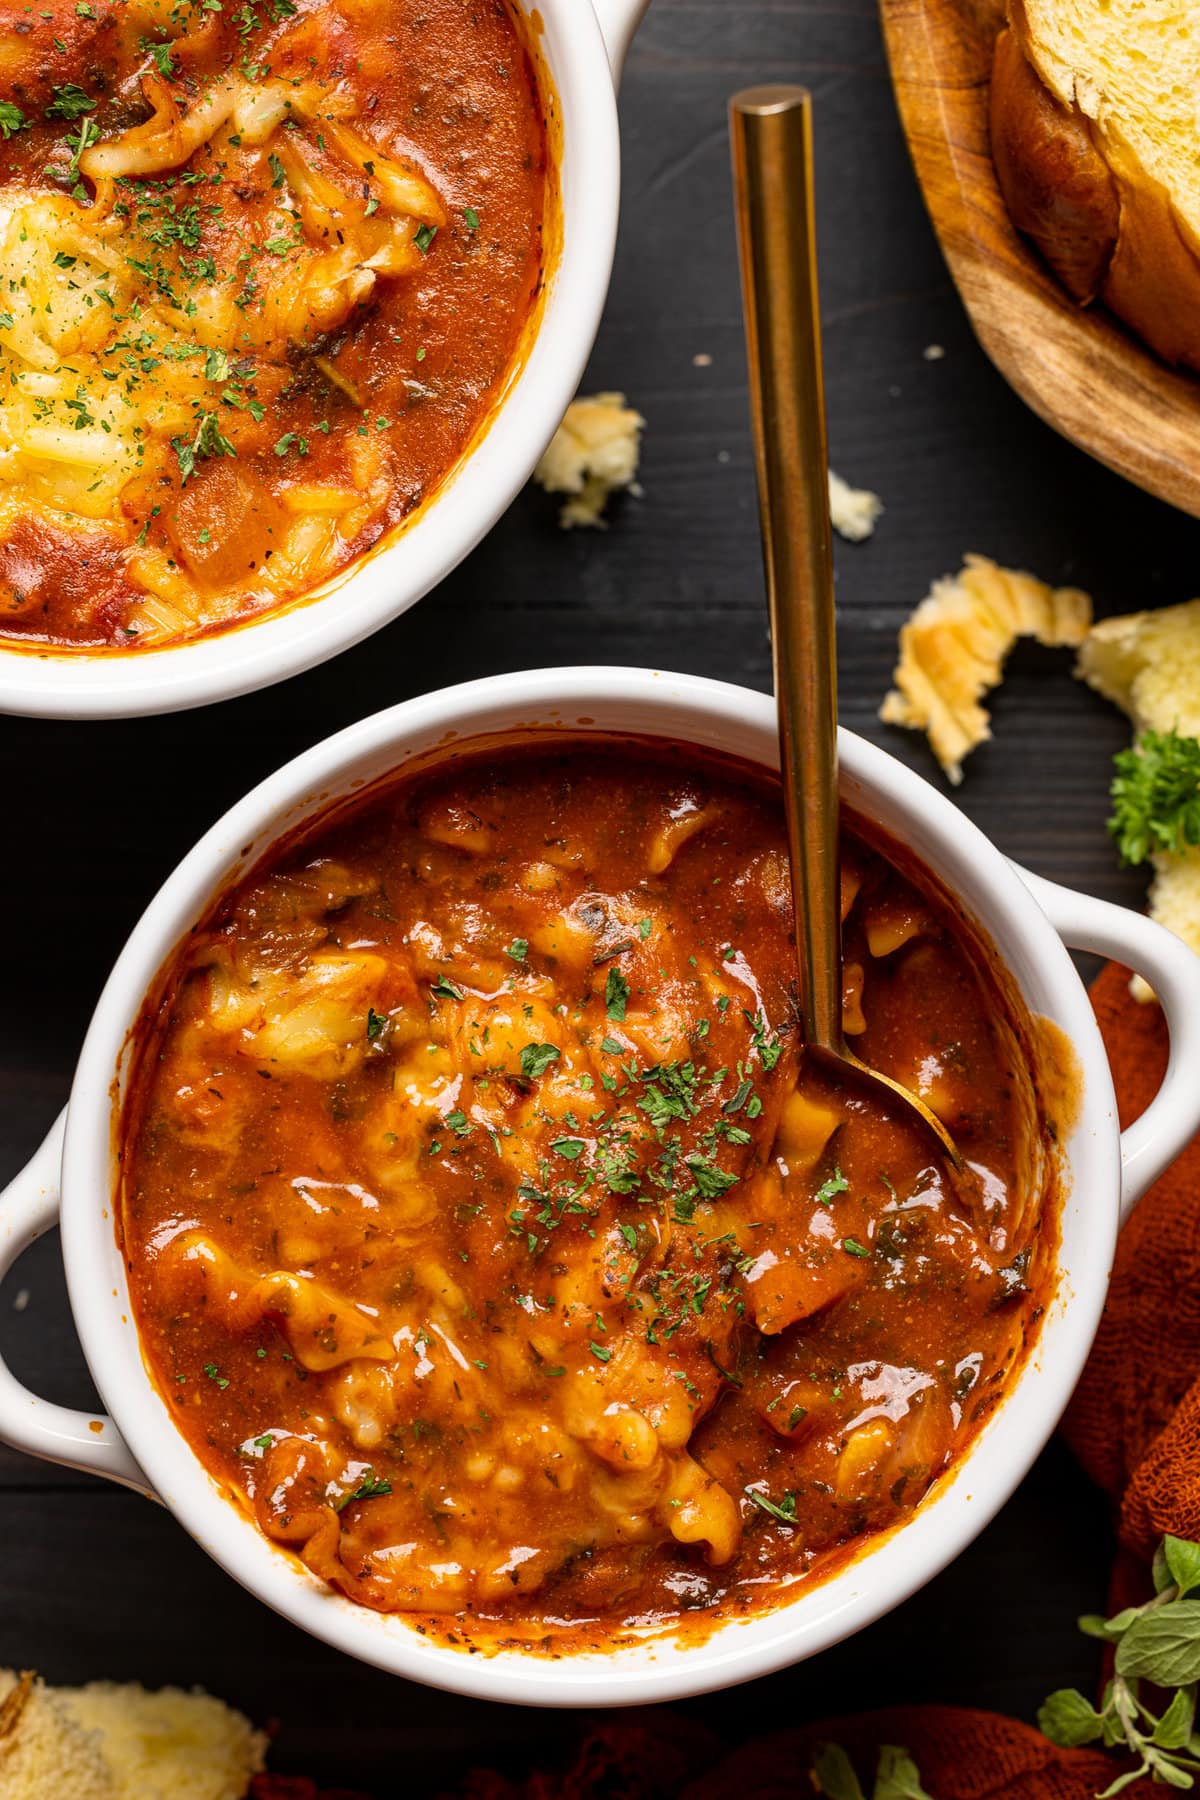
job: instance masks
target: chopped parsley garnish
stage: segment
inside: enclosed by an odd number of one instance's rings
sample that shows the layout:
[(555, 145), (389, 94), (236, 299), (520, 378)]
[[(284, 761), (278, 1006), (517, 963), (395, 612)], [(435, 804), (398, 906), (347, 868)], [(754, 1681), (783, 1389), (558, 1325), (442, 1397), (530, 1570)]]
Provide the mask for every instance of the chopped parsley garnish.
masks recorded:
[(514, 960), (523, 963), (527, 960), (529, 946), (527, 940), (517, 937), (506, 948), (506, 954)]
[(339, 1513), (353, 1501), (365, 1500), (390, 1494), (393, 1490), (390, 1481), (383, 1477), (375, 1477), (373, 1470), (368, 1470), (356, 1488), (341, 1496), (335, 1504), (334, 1510)]
[(447, 977), (440, 977), (432, 986), (431, 992), (436, 996), (459, 1000), (464, 999), (464, 990), (459, 987)]
[(609, 969), (606, 981), (605, 994), (606, 1015), (611, 1022), (624, 1023), (626, 1016), (626, 1008), (630, 993), (629, 984), (616, 966)]
[(143, 36), (140, 40), (139, 47), (143, 53), (150, 56), (159, 74), (165, 78), (171, 78), (175, 72), (175, 66), (172, 59), (172, 46), (170, 41), (152, 41)]
[(366, 1029), (366, 1035), (368, 1042), (374, 1042), (378, 1040), (384, 1031), (388, 1023), (387, 1016), (375, 1012), (373, 1008), (369, 1007), (367, 1016)]
[(868, 1247), (863, 1245), (859, 1240), (853, 1237), (847, 1237), (841, 1241), (845, 1252), (853, 1256), (861, 1258), (869, 1257), (870, 1251)]
[(172, 438), (171, 445), (179, 462), (181, 486), (193, 475), (198, 460), (214, 456), (236, 457), (236, 447), (222, 432), (216, 413), (201, 413), (196, 435), (190, 442), (182, 438)]
[(593, 1355), (602, 1363), (607, 1363), (611, 1358), (612, 1352), (610, 1348), (598, 1344), (594, 1341), (589, 1341), (589, 1347)]
[(796, 1523), (796, 1494), (791, 1491), (785, 1492), (778, 1503), (754, 1488), (748, 1486), (742, 1489), (751, 1502), (778, 1522), (793, 1528)]
[(560, 1156), (572, 1161), (578, 1160), (585, 1146), (583, 1140), (578, 1138), (564, 1137), (552, 1141), (549, 1147)]
[(721, 1168), (698, 1151), (685, 1158), (686, 1165), (692, 1174), (695, 1185), (701, 1198), (710, 1199), (718, 1197), (736, 1184), (737, 1176)]
[(560, 1049), (552, 1044), (530, 1042), (524, 1045), (520, 1053), (520, 1069), (523, 1076), (530, 1079), (540, 1077), (561, 1055)]
[(204, 1373), (221, 1391), (229, 1387), (229, 1379), (221, 1375), (216, 1363), (210, 1362), (204, 1365)]
[(427, 255), (437, 233), (437, 226), (423, 224), (417, 229), (413, 240), (417, 248), (422, 255)]
[(465, 207), (463, 214), (464, 220), (469, 230), (473, 231), (477, 231), (479, 227), (479, 218), (478, 213), (474, 207)]
[(0, 136), (6, 141), (18, 131), (29, 128), (29, 122), (18, 105), (9, 101), (0, 101)]
[(73, 121), (95, 110), (97, 102), (75, 83), (67, 83), (54, 87), (51, 104), (45, 109), (47, 117), (57, 117)]
[(849, 1182), (836, 1163), (833, 1174), (825, 1180), (817, 1190), (814, 1197), (819, 1204), (830, 1207), (836, 1195), (849, 1189)]
[(445, 1115), (444, 1122), (457, 1136), (464, 1137), (469, 1135), (472, 1129), (471, 1123), (460, 1107)]

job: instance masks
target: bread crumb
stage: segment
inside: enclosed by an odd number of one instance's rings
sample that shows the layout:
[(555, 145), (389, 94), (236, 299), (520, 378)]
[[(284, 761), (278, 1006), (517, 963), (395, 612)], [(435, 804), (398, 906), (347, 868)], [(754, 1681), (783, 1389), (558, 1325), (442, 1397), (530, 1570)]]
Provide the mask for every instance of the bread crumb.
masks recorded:
[(711, 354), (707, 353), (697, 353), (692, 357), (693, 365), (698, 368), (703, 368), (712, 366), (713, 358)]
[(575, 399), (534, 471), (534, 478), (547, 492), (569, 495), (559, 514), (562, 528), (608, 528), (603, 516), (610, 494), (623, 489), (640, 496), (636, 480), (644, 418), (628, 407), (623, 393), (607, 392)]
[[(1076, 671), (1087, 684), (1129, 714), (1138, 735), (1147, 730), (1200, 737), (1200, 598), (1179, 605), (1106, 619), (1095, 625), (1082, 642)], [(1149, 892), (1149, 914), (1200, 954), (1200, 848), (1190, 847), (1179, 853), (1153, 850), (1150, 859), (1155, 873)], [(1136, 998), (1145, 1001), (1155, 996), (1143, 978), (1135, 975), (1130, 986)]]
[(931, 343), (925, 347), (922, 354), (925, 360), (931, 362), (944, 359), (946, 353), (944, 347), (937, 343)]
[(30, 1297), (30, 1292), (28, 1288), (22, 1287), (17, 1291), (13, 1301), (13, 1310), (17, 1312), (23, 1312), (28, 1305)]
[(871, 490), (853, 488), (830, 468), (828, 477), (831, 520), (834, 529), (845, 539), (852, 542), (862, 542), (873, 535), (876, 523), (884, 508), (882, 500)]
[(894, 673), (895, 687), (886, 697), (878, 713), (883, 722), (923, 730), (951, 784), (961, 783), (963, 759), (990, 736), (990, 717), (980, 700), (1000, 682), (1006, 657), (1019, 637), (1031, 636), (1046, 646), (1080, 646), (1091, 623), (1091, 599), (1075, 588), (1054, 589), (1026, 573), (1004, 569), (985, 557), (968, 553), (960, 573), (937, 580), (900, 632), (900, 658)]
[(198, 1689), (189, 1693), (171, 1687), (153, 1693), (136, 1684), (93, 1683), (78, 1689), (54, 1689), (31, 1677), (19, 1678), (10, 1671), (0, 1671), (0, 1701), (20, 1703), (23, 1683), (27, 1694), (12, 1728), (0, 1738), (0, 1790), (7, 1800), (166, 1800), (243, 1800), (253, 1776), (263, 1769), (266, 1741), (243, 1716)]

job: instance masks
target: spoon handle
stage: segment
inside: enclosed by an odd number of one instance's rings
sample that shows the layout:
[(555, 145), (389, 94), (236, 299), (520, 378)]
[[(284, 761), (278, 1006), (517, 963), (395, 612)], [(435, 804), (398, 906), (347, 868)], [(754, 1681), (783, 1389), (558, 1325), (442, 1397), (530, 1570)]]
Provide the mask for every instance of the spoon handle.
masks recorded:
[(838, 843), (837, 686), (832, 554), (814, 222), (811, 96), (800, 87), (768, 86), (743, 90), (730, 103), (732, 152), (758, 485), (770, 620), (806, 1041), (836, 1052), (843, 1051)]

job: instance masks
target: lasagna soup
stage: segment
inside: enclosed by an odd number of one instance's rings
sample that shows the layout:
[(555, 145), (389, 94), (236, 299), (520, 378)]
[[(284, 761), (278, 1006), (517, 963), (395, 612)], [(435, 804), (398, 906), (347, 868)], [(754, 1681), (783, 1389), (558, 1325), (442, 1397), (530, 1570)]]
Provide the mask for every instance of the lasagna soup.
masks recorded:
[(275, 848), (187, 939), (139, 1030), (126, 1110), (119, 1224), (145, 1360), (178, 1428), (211, 1474), (266, 1536), (347, 1597), (471, 1645), (609, 1646), (631, 1631), (690, 1629), (773, 1605), (906, 1516), (998, 1403), (1035, 1330), (1056, 1247), (1052, 1133), (1030, 1080), (1030, 1026), (983, 945), (931, 880), (849, 818), (842, 858), (845, 1029), (862, 1055), (917, 1089), (951, 1127), (978, 1177), (975, 1202), (963, 1207), (920, 1128), (881, 1109), (874, 1090), (838, 1084), (806, 1060), (797, 1022), (785, 837), (778, 784), (748, 766), (601, 737), (499, 746), (395, 777)]
[(488, 419), (536, 316), (553, 179), (537, 70), (507, 0), (0, 0), (0, 637), (58, 649), (135, 648), (209, 631), (303, 595), (359, 557), (431, 494)]

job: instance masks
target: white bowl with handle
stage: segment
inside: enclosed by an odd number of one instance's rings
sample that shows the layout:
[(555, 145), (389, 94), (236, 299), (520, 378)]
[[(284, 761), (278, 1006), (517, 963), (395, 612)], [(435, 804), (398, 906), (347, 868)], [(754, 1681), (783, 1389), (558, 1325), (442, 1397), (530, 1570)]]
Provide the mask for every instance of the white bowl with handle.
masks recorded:
[(63, 718), (110, 718), (176, 711), (248, 693), (312, 667), (363, 639), (417, 602), (474, 548), (523, 487), (575, 394), (597, 331), (609, 284), (617, 232), (620, 180), (616, 87), (625, 53), (649, 0), (537, 0), (513, 0), (525, 17), (552, 84), (560, 132), (561, 241), (535, 336), (513, 380), (485, 427), (427, 504), (378, 548), (304, 598), (221, 632), (157, 649), (70, 651), (24, 647), (0, 637), (0, 712)]
[[(882, 750), (847, 732), (840, 737), (841, 783), (845, 802), (903, 843), (942, 881), (993, 945), (1031, 1011), (1052, 1019), (1075, 1047), (1082, 1087), (1077, 1123), (1063, 1149), (1067, 1176), (1057, 1280), (1035, 1347), (990, 1420), (900, 1528), (868, 1544), (844, 1569), (772, 1612), (720, 1626), (702, 1643), (652, 1639), (608, 1652), (571, 1653), (556, 1660), (514, 1649), (478, 1656), (431, 1642), (400, 1617), (376, 1614), (335, 1593), (261, 1533), (209, 1476), (182, 1437), (143, 1363), (113, 1218), (118, 1121), (132, 1029), (159, 972), (214, 899), (304, 818), (430, 750), (537, 726), (662, 738), (778, 767), (774, 702), (758, 693), (697, 678), (640, 670), (586, 667), (493, 677), (409, 701), (338, 734), (293, 761), (232, 808), (177, 867), (136, 925), (102, 993), (83, 1047), (67, 1109), (31, 1162), (0, 1197), (0, 1276), (30, 1242), (60, 1219), (71, 1310), (107, 1416), (73, 1411), (37, 1399), (0, 1364), (0, 1439), (37, 1456), (112, 1479), (160, 1500), (221, 1566), (282, 1615), (343, 1651), (408, 1678), (481, 1698), (538, 1705), (597, 1706), (662, 1701), (720, 1688), (801, 1660), (854, 1632), (908, 1597), (956, 1556), (1005, 1502), (1049, 1438), (1083, 1367), (1103, 1306), (1119, 1222), (1200, 1126), (1200, 958), (1147, 918), (1027, 875), (1010, 862), (939, 792)], [(1094, 1014), (1065, 945), (1116, 957), (1145, 974), (1160, 997), (1172, 1035), (1163, 1088), (1142, 1118), (1120, 1133), (1112, 1081)]]

